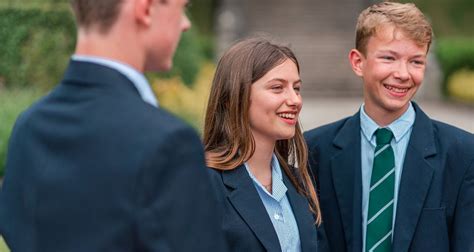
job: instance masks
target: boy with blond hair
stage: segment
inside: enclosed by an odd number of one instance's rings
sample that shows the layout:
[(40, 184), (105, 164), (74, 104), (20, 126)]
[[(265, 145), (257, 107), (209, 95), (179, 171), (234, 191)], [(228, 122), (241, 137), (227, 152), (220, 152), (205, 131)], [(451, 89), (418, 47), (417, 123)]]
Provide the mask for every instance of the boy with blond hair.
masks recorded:
[(416, 5), (391, 2), (382, 2), (369, 7), (360, 14), (356, 29), (356, 48), (350, 51), (349, 58), (354, 73), (362, 79), (364, 86), (364, 103), (355, 115), (310, 131), (305, 134), (310, 153), (309, 162), (317, 178), (324, 227), (329, 247), (334, 251), (474, 251), (474, 135), (452, 126), (430, 119), (412, 99), (423, 81), (427, 55), (432, 39), (432, 27)]

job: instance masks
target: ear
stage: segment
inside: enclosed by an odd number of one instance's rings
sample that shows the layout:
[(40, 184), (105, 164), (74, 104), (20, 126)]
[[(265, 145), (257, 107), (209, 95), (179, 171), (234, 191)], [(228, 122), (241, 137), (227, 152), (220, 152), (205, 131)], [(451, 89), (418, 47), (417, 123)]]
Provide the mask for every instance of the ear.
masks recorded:
[(362, 77), (363, 75), (364, 62), (365, 58), (363, 54), (359, 51), (356, 49), (352, 49), (349, 53), (348, 57), (351, 65), (352, 69), (356, 75)]
[(152, 20), (151, 16), (152, 12), (152, 8), (154, 0), (134, 0), (135, 6), (134, 11), (135, 17), (137, 22), (143, 25), (147, 26), (151, 25)]

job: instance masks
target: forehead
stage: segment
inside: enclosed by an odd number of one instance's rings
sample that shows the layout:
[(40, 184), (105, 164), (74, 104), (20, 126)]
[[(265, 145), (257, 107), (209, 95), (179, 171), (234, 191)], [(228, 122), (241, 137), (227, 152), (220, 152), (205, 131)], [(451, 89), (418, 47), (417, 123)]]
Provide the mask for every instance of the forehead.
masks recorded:
[(427, 53), (428, 44), (421, 44), (410, 37), (406, 35), (406, 32), (399, 28), (393, 25), (388, 24), (377, 27), (373, 35), (369, 39), (367, 45), (367, 52), (374, 52), (374, 50), (381, 50), (386, 49), (395, 50), (403, 52), (411, 52), (418, 53), (422, 52)]

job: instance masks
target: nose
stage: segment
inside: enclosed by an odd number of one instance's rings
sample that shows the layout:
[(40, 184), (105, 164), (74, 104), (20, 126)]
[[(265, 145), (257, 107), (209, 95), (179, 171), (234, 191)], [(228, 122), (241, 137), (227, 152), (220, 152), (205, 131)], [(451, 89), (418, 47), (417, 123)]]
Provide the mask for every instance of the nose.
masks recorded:
[(404, 62), (400, 62), (395, 72), (394, 73), (394, 77), (401, 80), (401, 81), (405, 81), (409, 79), (410, 77), (408, 66), (408, 64)]
[(183, 14), (182, 20), (181, 22), (182, 30), (183, 32), (189, 30), (191, 27), (191, 23), (189, 19), (186, 14)]
[(302, 103), (302, 98), (298, 91), (297, 91), (292, 88), (291, 87), (287, 93), (287, 97), (286, 102), (288, 106), (295, 107), (301, 107)]

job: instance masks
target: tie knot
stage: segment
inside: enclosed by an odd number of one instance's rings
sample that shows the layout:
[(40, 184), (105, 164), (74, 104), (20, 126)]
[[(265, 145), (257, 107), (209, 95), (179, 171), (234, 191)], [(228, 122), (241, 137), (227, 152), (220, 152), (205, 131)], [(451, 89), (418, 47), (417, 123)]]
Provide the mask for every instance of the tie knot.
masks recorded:
[(376, 141), (377, 145), (382, 145), (389, 144), (393, 136), (393, 134), (389, 129), (383, 128), (381, 128), (377, 130), (375, 134), (376, 134)]

